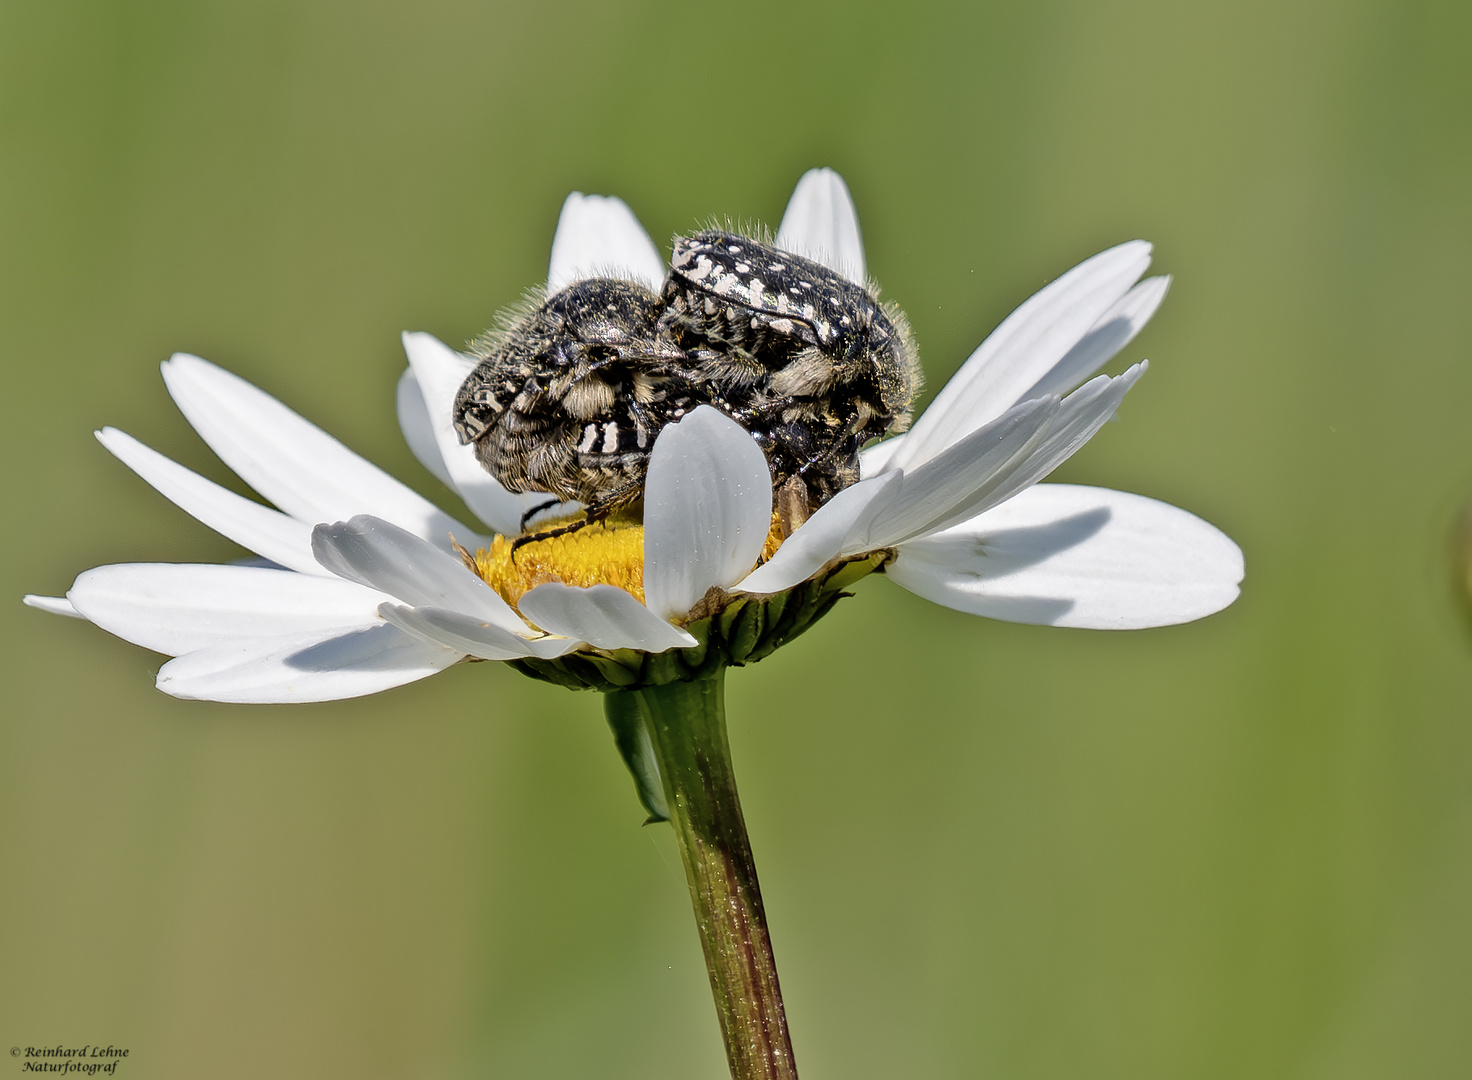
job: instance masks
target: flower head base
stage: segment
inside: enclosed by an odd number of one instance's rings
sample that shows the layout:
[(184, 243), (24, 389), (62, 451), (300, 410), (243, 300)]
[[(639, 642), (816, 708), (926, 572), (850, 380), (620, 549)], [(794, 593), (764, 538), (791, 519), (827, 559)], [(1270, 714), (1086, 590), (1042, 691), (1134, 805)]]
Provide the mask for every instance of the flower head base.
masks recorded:
[(533, 658), (512, 661), (512, 665), (527, 675), (572, 689), (590, 689), (605, 692), (634, 689), (710, 677), (717, 669), (756, 663), (799, 636), (829, 612), (840, 599), (854, 595), (845, 589), (883, 566), (889, 553), (878, 552), (840, 562), (789, 590), (769, 595), (737, 596), (714, 590), (683, 628), (696, 640), (696, 646), (653, 653), (625, 649), (609, 650), (583, 649), (549, 660)]
[[(1146, 370), (1140, 363), (1116, 377), (1095, 375), (1149, 320), (1165, 294), (1167, 279), (1145, 278), (1150, 246), (1137, 240), (1106, 251), (1060, 277), (1017, 310), (982, 344), (908, 431), (862, 451), (860, 481), (838, 492), (775, 547), (772, 480), (762, 450), (734, 420), (704, 405), (657, 433), (644, 484), (642, 525), (614, 520), (511, 548), (523, 514), (547, 501), (542, 493), (511, 494), (486, 473), (453, 430), (453, 402), (476, 362), (422, 333), (403, 337), (410, 364), (397, 390), (400, 423), (414, 455), (458, 494), (495, 537), (455, 520), (256, 387), (196, 357), (177, 356), (163, 366), (168, 389), (195, 429), (229, 466), (279, 509), (238, 497), (110, 428), (97, 434), (105, 446), (172, 502), (265, 561), (255, 566), (119, 565), (87, 570), (64, 598), (31, 597), (33, 606), (88, 619), (128, 640), (175, 657), (158, 672), (158, 687), (179, 697), (245, 702), (298, 702), (357, 696), (420, 679), (464, 659), (497, 659), (562, 685), (607, 690), (701, 678), (714, 667), (758, 660), (823, 617), (852, 582), (881, 567), (900, 586), (955, 609), (1012, 621), (1120, 630), (1189, 621), (1231, 604), (1242, 576), (1241, 552), (1224, 534), (1187, 512), (1142, 497), (1103, 489), (1037, 483), (1097, 432)], [(609, 272), (658, 290), (667, 267), (623, 202), (574, 194), (565, 205), (553, 247), (548, 288)], [(817, 169), (802, 179), (777, 232), (776, 244), (860, 282), (866, 268), (852, 204), (837, 174)]]
[[(705, 677), (718, 668), (757, 662), (806, 630), (849, 593), (844, 589), (883, 565), (889, 553), (877, 552), (835, 561), (812, 578), (770, 595), (735, 593), (713, 584), (689, 609), (671, 619), (695, 644), (658, 651), (585, 645), (557, 657), (527, 657), (510, 663), (530, 676), (574, 689), (625, 690)], [(530, 612), (520, 610), (523, 599), (543, 585), (586, 590), (613, 586), (644, 604), (645, 526), (626, 517), (586, 523), (580, 515), (540, 524), (541, 531), (515, 538), (498, 535), (472, 555), (462, 548), (459, 552), (464, 563), (537, 628), (535, 615), (542, 598), (533, 598)], [(780, 530), (774, 513), (772, 527), (762, 545), (761, 560), (769, 559), (781, 546)]]

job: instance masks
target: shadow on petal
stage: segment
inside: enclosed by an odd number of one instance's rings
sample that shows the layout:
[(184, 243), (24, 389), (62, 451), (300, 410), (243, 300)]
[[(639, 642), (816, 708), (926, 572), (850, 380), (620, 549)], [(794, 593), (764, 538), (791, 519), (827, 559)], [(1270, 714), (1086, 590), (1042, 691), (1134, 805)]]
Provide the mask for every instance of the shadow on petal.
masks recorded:
[(1125, 630), (1174, 625), (1217, 612), (1237, 598), (1244, 570), (1240, 549), (1214, 526), (1177, 507), (1130, 493), (1063, 484), (1042, 484), (1028, 489), (984, 514), (953, 529), (902, 545), (888, 573), (896, 584), (940, 604), (981, 616), (1095, 629)]
[(392, 625), (385, 624), (347, 633), (304, 648), (283, 658), (283, 666), (309, 672), (349, 671), (364, 672), (398, 670), (423, 666), (424, 645)]
[(1075, 601), (1055, 598), (993, 596), (986, 599), (986, 617), (1008, 622), (1049, 626), (1054, 625), (1075, 607)]
[[(985, 556), (984, 560), (971, 564), (980, 568), (971, 575), (980, 580), (1003, 577), (1029, 566), (1033, 566), (1082, 543), (1097, 535), (1113, 517), (1109, 507), (1099, 507), (1052, 522), (1038, 525), (998, 530), (979, 537), (959, 536), (953, 541), (957, 551), (973, 556)], [(932, 539), (941, 551), (952, 542), (943, 536)]]
[[(994, 580), (1041, 563), (1098, 535), (1113, 517), (1109, 507), (1099, 507), (1043, 524), (998, 529), (978, 535), (965, 531), (932, 535), (924, 541), (924, 561), (946, 567), (955, 577), (978, 581)], [(917, 545), (901, 550), (913, 559), (920, 549)]]

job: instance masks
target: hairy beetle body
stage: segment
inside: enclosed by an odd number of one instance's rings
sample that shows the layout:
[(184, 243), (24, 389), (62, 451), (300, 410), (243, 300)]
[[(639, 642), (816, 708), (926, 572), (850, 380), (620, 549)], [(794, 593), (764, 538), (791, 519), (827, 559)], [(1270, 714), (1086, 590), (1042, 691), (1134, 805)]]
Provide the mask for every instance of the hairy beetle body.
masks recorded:
[(704, 395), (754, 434), (769, 458), (775, 483), (812, 510), (858, 479), (858, 451), (868, 440), (907, 428), (920, 382), (918, 359), (906, 320), (897, 308), (880, 304), (873, 286), (860, 284), (823, 265), (751, 238), (716, 229), (675, 240), (673, 258), (662, 296), (666, 308), (659, 322), (685, 354)]
[(534, 295), (471, 346), (480, 363), (461, 386), (453, 416), (462, 443), (473, 443), (480, 463), (510, 492), (539, 491), (585, 504), (590, 519), (639, 503), (652, 446), (661, 429), (703, 403), (722, 410), (749, 431), (768, 457), (784, 529), (789, 531), (836, 493), (859, 479), (858, 451), (869, 440), (907, 428), (921, 376), (904, 314), (879, 302), (874, 286), (859, 284), (826, 266), (736, 233), (711, 230), (675, 239), (673, 260), (660, 297), (633, 282), (609, 278), (584, 279), (549, 297)]
[(685, 355), (659, 327), (660, 300), (641, 285), (617, 279), (584, 279), (547, 298), (534, 296), (471, 346), (481, 362), (462, 385), (454, 406), (455, 427), (462, 443), (473, 443), (480, 463), (510, 492), (541, 491), (586, 504), (593, 515), (638, 501), (649, 454), (659, 430), (700, 403), (680, 373)]

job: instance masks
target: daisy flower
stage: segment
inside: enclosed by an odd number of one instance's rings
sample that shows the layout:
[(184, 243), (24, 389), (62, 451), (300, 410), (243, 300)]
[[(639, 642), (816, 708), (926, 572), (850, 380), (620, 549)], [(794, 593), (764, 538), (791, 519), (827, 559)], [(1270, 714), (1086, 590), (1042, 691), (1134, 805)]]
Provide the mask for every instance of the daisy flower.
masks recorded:
[[(773, 499), (760, 453), (735, 424), (707, 407), (660, 433), (649, 468), (644, 529), (605, 545), (567, 541), (516, 582), (497, 574), (490, 537), (457, 521), (256, 387), (197, 357), (177, 355), (163, 364), (164, 383), (186, 417), (221, 459), (277, 509), (232, 494), (111, 427), (97, 434), (104, 446), (183, 510), (259, 556), (259, 565), (123, 564), (85, 571), (64, 598), (27, 597), (34, 606), (83, 617), (134, 643), (175, 656), (158, 673), (158, 688), (179, 697), (242, 702), (302, 702), (364, 695), (425, 677), (465, 658), (511, 660), (545, 676), (606, 689), (643, 681), (651, 655), (692, 649), (653, 678), (687, 677), (714, 656), (689, 626), (726, 611), (710, 593), (768, 598), (808, 585), (807, 608), (820, 606), (867, 569), (883, 566), (890, 580), (936, 603), (1001, 620), (1108, 629), (1155, 627), (1199, 618), (1231, 603), (1242, 575), (1241, 551), (1220, 531), (1185, 511), (1138, 495), (1098, 488), (1037, 483), (1097, 432), (1145, 370), (1144, 362), (1113, 378), (1094, 374), (1136, 335), (1164, 299), (1168, 278), (1139, 280), (1150, 262), (1150, 245), (1136, 240), (1105, 251), (1060, 277), (1017, 309), (977, 349), (909, 430), (862, 452), (863, 479), (825, 504), (759, 566)], [(398, 415), (410, 448), (494, 534), (515, 535), (522, 515), (544, 496), (507, 493), (457, 440), (450, 418), (454, 395), (475, 362), (423, 333), (403, 336), (410, 363), (398, 387)], [(549, 292), (594, 274), (622, 276), (658, 290), (665, 266), (653, 242), (621, 200), (574, 194), (565, 203), (551, 249)], [(838, 174), (816, 169), (801, 179), (775, 240), (862, 283), (866, 264), (854, 207)], [(749, 603), (746, 624), (729, 615), (720, 659), (739, 662), (758, 656), (810, 623), (814, 610), (780, 628), (746, 626), (768, 603)]]
[[(772, 955), (726, 745), (722, 691), (724, 669), (762, 658), (826, 614), (852, 583), (877, 570), (918, 595), (965, 612), (1011, 621), (1105, 629), (1152, 627), (1198, 619), (1233, 602), (1244, 570), (1240, 550), (1221, 532), (1188, 512), (1138, 495), (1098, 488), (1038, 483), (1100, 430), (1145, 371), (1143, 361), (1116, 377), (1096, 374), (1149, 320), (1166, 294), (1168, 278), (1144, 278), (1151, 247), (1137, 240), (1107, 250), (1064, 274), (1016, 310), (976, 350), (908, 431), (862, 451), (860, 476), (782, 540), (774, 527), (770, 469), (756, 441), (732, 419), (704, 405), (659, 432), (649, 461), (640, 523), (609, 520), (512, 543), (527, 513), (540, 513), (545, 494), (507, 492), (459, 441), (452, 420), (454, 397), (477, 362), (421, 332), (403, 335), (410, 366), (397, 385), (397, 416), (413, 454), (460, 497), (479, 524), (459, 522), (257, 387), (195, 356), (176, 355), (162, 365), (167, 390), (214, 453), (272, 506), (233, 494), (112, 427), (96, 433), (107, 449), (179, 508), (255, 555), (228, 565), (120, 564), (84, 571), (64, 597), (27, 596), (32, 607), (87, 619), (126, 640), (173, 657), (158, 671), (157, 686), (175, 697), (251, 703), (319, 701), (365, 695), (420, 679), (466, 659), (505, 661), (542, 680), (602, 691), (614, 736), (651, 818), (672, 820), (684, 859), (734, 1077), (795, 1076)], [(575, 193), (565, 202), (551, 249), (548, 293), (593, 276), (626, 278), (659, 292), (667, 267), (645, 230), (621, 200)], [(801, 178), (774, 241), (863, 285), (867, 264), (847, 187), (828, 169)], [(563, 503), (538, 520), (564, 520), (579, 507)]]

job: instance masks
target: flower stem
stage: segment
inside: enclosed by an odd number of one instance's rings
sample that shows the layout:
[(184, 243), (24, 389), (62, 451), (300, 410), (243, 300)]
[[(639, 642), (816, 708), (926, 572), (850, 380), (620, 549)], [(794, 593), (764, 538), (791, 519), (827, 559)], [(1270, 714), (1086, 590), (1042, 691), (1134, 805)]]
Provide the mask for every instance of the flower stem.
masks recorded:
[(638, 698), (664, 789), (665, 800), (682, 856), (733, 1080), (796, 1080), (796, 1070), (754, 862), (737, 793), (726, 730), (724, 707), (724, 667), (705, 679), (617, 692)]

